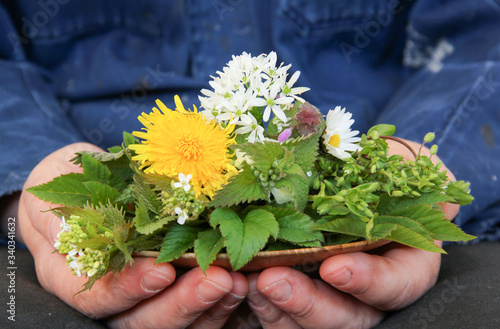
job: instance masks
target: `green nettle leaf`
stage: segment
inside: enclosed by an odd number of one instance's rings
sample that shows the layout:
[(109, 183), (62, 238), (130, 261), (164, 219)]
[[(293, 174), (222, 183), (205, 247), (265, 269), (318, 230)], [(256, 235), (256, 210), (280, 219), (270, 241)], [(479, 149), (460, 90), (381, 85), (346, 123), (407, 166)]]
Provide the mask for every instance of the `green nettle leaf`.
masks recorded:
[(91, 193), (84, 185), (85, 178), (83, 174), (72, 173), (60, 176), (55, 178), (51, 181), (43, 184), (31, 187), (27, 191), (31, 193), (40, 199), (55, 204), (61, 204), (67, 206), (84, 206), (91, 198)]
[(243, 202), (249, 202), (261, 199), (266, 200), (268, 199), (268, 193), (263, 190), (260, 185), (249, 166), (245, 164), (242, 172), (232, 178), (228, 184), (223, 189), (219, 190), (210, 204), (209, 207), (222, 207), (236, 205)]
[(278, 142), (265, 141), (264, 143), (250, 143), (238, 145), (237, 148), (243, 152), (248, 156), (254, 161), (253, 165), (261, 172), (268, 172), (272, 167), (274, 161), (283, 157), (285, 153), (285, 148)]
[(211, 228), (209, 230), (203, 231), (199, 233), (197, 238), (194, 243), (194, 250), (197, 261), (200, 267), (205, 274), (209, 266), (215, 259), (219, 251), (223, 248), (224, 244), (224, 239), (221, 234), (219, 230)]
[(116, 198), (120, 196), (121, 193), (115, 188), (109, 185), (96, 181), (88, 181), (83, 183), (90, 192), (90, 200), (93, 205), (97, 206), (100, 204), (105, 204), (109, 202), (113, 202)]
[[(345, 234), (358, 237), (366, 238), (366, 225), (368, 224), (360, 219), (343, 217), (344, 218), (334, 218), (330, 221), (323, 224), (317, 225), (313, 227), (313, 229), (330, 232), (339, 233)], [(323, 220), (328, 220), (331, 216), (326, 216)]]
[(391, 197), (385, 193), (381, 195), (375, 211), (382, 215), (389, 214), (398, 211), (402, 209), (411, 207), (416, 205), (425, 204), (435, 204), (445, 202), (453, 202), (454, 200), (450, 197), (441, 193), (438, 191), (434, 191), (432, 192), (423, 194), (419, 197), (415, 198), (405, 197)]
[(227, 250), (233, 270), (238, 270), (251, 260), (266, 244), (270, 235), (277, 237), (279, 230), (279, 226), (273, 214), (263, 209), (258, 209), (250, 211), (243, 221), (235, 212), (228, 208), (218, 208), (210, 215), (210, 222), (213, 227), (219, 226), (224, 239), (224, 244)]
[(171, 226), (163, 241), (156, 263), (165, 262), (169, 262), (176, 259), (183, 253), (194, 246), (194, 242), (197, 238), (198, 234), (202, 229), (198, 227), (186, 225), (180, 225), (176, 223)]
[(93, 250), (102, 250), (107, 248), (108, 246), (113, 244), (113, 242), (110, 238), (100, 235), (89, 239), (88, 239), (80, 243), (75, 244), (78, 248), (82, 249), (89, 248)]
[(374, 132), (377, 132), (379, 136), (380, 135), (391, 136), (395, 133), (396, 129), (396, 126), (388, 124), (378, 124), (380, 125), (376, 125), (369, 129), (369, 130), (366, 135), (369, 136)]
[(142, 202), (148, 209), (150, 211), (156, 214), (161, 214), (162, 204), (158, 197), (158, 196), (148, 184), (142, 176), (138, 175), (134, 175), (134, 183), (129, 187), (132, 189), (134, 196), (138, 202), (138, 203)]
[[(127, 187), (127, 183), (125, 182), (123, 178), (118, 175), (112, 173), (110, 169), (103, 163), (88, 153), (83, 153), (82, 156), (81, 163), (84, 173), (86, 180), (91, 181), (95, 181), (111, 185), (121, 191)], [(123, 160), (121, 162), (121, 166), (125, 160), (127, 167), (128, 165), (128, 160), (122, 153), (121, 156), (123, 156)], [(117, 158), (107, 161), (106, 163), (112, 164), (110, 163)], [(122, 170), (124, 168), (119, 168)]]
[[(78, 216), (86, 220), (91, 222), (97, 226), (104, 226), (105, 224), (105, 215), (99, 210), (88, 204), (83, 207), (75, 206), (71, 206), (61, 207), (54, 209), (54, 212), (61, 217), (64, 216), (69, 219), (72, 216)], [(104, 227), (111, 229), (111, 227), (106, 226)]]
[(295, 163), (305, 172), (310, 171), (313, 164), (316, 159), (318, 153), (319, 143), (319, 139), (322, 133), (322, 131), (316, 133), (306, 136), (297, 138), (283, 143), (283, 147), (284, 146), (293, 152), (295, 159)]
[(262, 208), (272, 213), (279, 225), (279, 233), (277, 237), (278, 240), (283, 240), (298, 245), (302, 245), (306, 244), (309, 246), (313, 245), (317, 247), (321, 246), (320, 240), (321, 242), (323, 239), (323, 235), (319, 231), (311, 229), (316, 224), (310, 217), (299, 211), (291, 209), (279, 208), (274, 208), (270, 206), (267, 206)]
[(156, 220), (152, 220), (149, 214), (148, 208), (143, 202), (139, 202), (137, 206), (135, 211), (134, 224), (136, 228), (137, 232), (148, 235), (153, 233), (159, 229), (163, 228), (167, 224), (172, 221), (176, 220), (176, 216), (172, 216), (162, 217)]
[(118, 208), (118, 206), (111, 203), (106, 204), (102, 204), (96, 209), (101, 213), (104, 218), (104, 222), (103, 223), (105, 227), (110, 228), (123, 225), (127, 223), (123, 209)]
[(111, 176), (111, 171), (102, 163), (87, 153), (82, 153), (82, 166), (85, 176), (88, 181), (96, 181), (107, 184)]
[(132, 264), (133, 262), (132, 254), (133, 250), (133, 246), (126, 244), (130, 234), (130, 229), (132, 225), (131, 223), (126, 223), (124, 220), (122, 223), (113, 227), (113, 238), (115, 246), (122, 252), (125, 257), (126, 261)]
[(417, 248), (428, 251), (442, 253), (446, 253), (444, 250), (435, 245), (432, 239), (430, 240), (418, 233), (403, 226), (398, 225), (396, 229), (392, 230), (391, 234), (385, 238), (398, 242), (402, 244)]
[(425, 229), (431, 233), (433, 238), (444, 241), (468, 241), (473, 239), (476, 237), (465, 233), (458, 227), (450, 221), (442, 216), (445, 214), (439, 209), (434, 209), (427, 205), (417, 205), (415, 206), (400, 210), (393, 213), (390, 215), (408, 216), (419, 222)]
[(380, 224), (393, 224), (404, 227), (407, 229), (411, 230), (425, 238), (430, 241), (433, 240), (429, 231), (426, 230), (419, 222), (408, 217), (400, 216), (391, 216), (385, 215), (379, 216), (375, 215), (373, 222), (375, 227)]

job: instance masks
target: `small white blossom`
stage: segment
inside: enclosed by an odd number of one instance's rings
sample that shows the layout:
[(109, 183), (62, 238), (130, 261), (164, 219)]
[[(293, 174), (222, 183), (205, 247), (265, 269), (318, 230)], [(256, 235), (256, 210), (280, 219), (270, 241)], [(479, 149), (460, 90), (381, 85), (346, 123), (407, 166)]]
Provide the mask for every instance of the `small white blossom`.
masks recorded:
[(345, 108), (341, 109), (338, 105), (334, 110), (330, 110), (326, 119), (326, 127), (324, 135), (323, 134), (324, 144), (328, 152), (339, 159), (345, 159), (352, 156), (347, 151), (353, 152), (362, 149), (359, 145), (353, 144), (361, 140), (361, 138), (355, 137), (360, 131), (351, 131), (350, 128), (354, 121), (350, 112), (345, 113)]
[(176, 207), (174, 210), (177, 215), (178, 215), (178, 219), (177, 220), (178, 224), (183, 225), (185, 222), (189, 217), (184, 210), (179, 207)]
[(245, 134), (251, 132), (247, 139), (251, 143), (259, 142), (263, 142), (265, 137), (264, 136), (264, 128), (258, 124), (256, 118), (250, 113), (241, 115), (240, 121), (236, 124), (243, 126), (235, 130), (235, 134)]
[(189, 182), (192, 177), (191, 173), (186, 176), (185, 177), (184, 173), (179, 173), (179, 182), (172, 183), (175, 188), (183, 188), (187, 193), (191, 188), (191, 184), (190, 186)]

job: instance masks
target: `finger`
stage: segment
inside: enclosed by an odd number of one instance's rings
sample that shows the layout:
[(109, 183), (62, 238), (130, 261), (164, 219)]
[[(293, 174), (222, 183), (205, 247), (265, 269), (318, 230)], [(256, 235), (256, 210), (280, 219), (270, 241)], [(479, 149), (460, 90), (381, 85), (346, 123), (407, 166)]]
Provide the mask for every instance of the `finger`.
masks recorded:
[(409, 305), (425, 293), (428, 289), (434, 285), (438, 275), (440, 264), (440, 254), (425, 251), (397, 244), (393, 244), (382, 256), (363, 253), (355, 253), (333, 256), (324, 261), (320, 268), (320, 274), (323, 280), (338, 289), (354, 296), (358, 299), (381, 310), (395, 310)]
[[(306, 328), (371, 328), (382, 320), (383, 316), (382, 312), (334, 289), (322, 281), (310, 279), (307, 275), (287, 267), (274, 267), (261, 272), (257, 281), (257, 288), (260, 293), (291, 318), (298, 326)], [(266, 328), (288, 328), (289, 323), (278, 323), (286, 319), (282, 316), (273, 323), (267, 323)]]
[(255, 273), (248, 276), (249, 284), (249, 293), (247, 297), (248, 305), (257, 317), (262, 326), (267, 329), (289, 328), (292, 329), (296, 328), (299, 329), (301, 328), (288, 314), (275, 305), (267, 298), (258, 291), (257, 286), (257, 282), (259, 274)]
[(233, 289), (233, 280), (230, 274), (221, 268), (215, 267), (209, 267), (205, 275), (200, 268), (195, 268), (183, 275), (170, 287), (159, 294), (149, 299), (143, 301), (130, 310), (120, 314), (110, 319), (107, 323), (113, 328), (158, 328), (168, 326), (168, 328), (186, 328), (196, 320), (204, 312), (209, 310), (213, 307), (225, 296)]
[(196, 321), (188, 328), (198, 328), (203, 329), (220, 328), (224, 325), (231, 314), (241, 303), (248, 293), (248, 282), (246, 278), (243, 274), (236, 272), (231, 272), (230, 275), (233, 281), (233, 287), (231, 291), (220, 300), (217, 304), (197, 318)]
[[(137, 258), (132, 266), (127, 266), (119, 273), (115, 275), (110, 273), (95, 283), (91, 290), (74, 295), (80, 291), (88, 278), (74, 276), (66, 264), (65, 256), (53, 253), (53, 248), (32, 226), (26, 226), (25, 231), (30, 237), (27, 241), (31, 247), (31, 251), (35, 261), (38, 280), (44, 288), (87, 316), (94, 318), (104, 318), (131, 308), (143, 299), (152, 297), (171, 284), (175, 279), (175, 269), (169, 263), (154, 264), (154, 258)], [(25, 216), (22, 209), (19, 217)]]
[(82, 168), (69, 162), (74, 157), (76, 152), (85, 151), (103, 151), (98, 147), (88, 143), (75, 143), (67, 146), (54, 152), (41, 161), (32, 171), (25, 184), (21, 196), (20, 205), (26, 209), (27, 218), (31, 220), (33, 226), (52, 246), (60, 229), (61, 220), (50, 212), (41, 212), (59, 206), (40, 200), (32, 194), (26, 191), (27, 188), (45, 183), (58, 176), (72, 172), (82, 172)]

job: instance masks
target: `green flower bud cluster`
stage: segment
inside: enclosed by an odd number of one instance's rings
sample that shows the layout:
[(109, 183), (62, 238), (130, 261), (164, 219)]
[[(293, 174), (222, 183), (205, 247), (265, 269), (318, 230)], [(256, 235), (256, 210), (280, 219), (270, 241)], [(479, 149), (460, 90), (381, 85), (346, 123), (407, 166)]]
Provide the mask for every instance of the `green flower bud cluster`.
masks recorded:
[(279, 161), (274, 161), (269, 170), (263, 171), (258, 169), (253, 165), (250, 167), (254, 175), (257, 179), (259, 181), (260, 185), (266, 188), (271, 188), (275, 187), (277, 182), (283, 177), (283, 173), (282, 166)]
[(84, 241), (89, 238), (87, 234), (82, 229), (80, 225), (81, 217), (79, 216), (72, 215), (67, 222), (64, 217), (62, 218), (61, 231), (58, 233), (56, 242), (54, 246), (58, 250), (60, 254), (66, 254), (75, 249), (75, 245)]
[(160, 197), (163, 206), (161, 214), (163, 216), (175, 216), (177, 215), (175, 211), (176, 208), (180, 208), (187, 216), (188, 214), (190, 220), (196, 219), (198, 216), (204, 209), (206, 205), (206, 202), (197, 198), (193, 190), (186, 191), (182, 188), (174, 188), (171, 196), (167, 191), (162, 191)]
[(66, 257), (66, 264), (73, 270), (73, 274), (77, 276), (86, 275), (90, 277), (97, 275), (98, 276), (102, 276), (106, 272), (107, 266), (109, 262), (109, 253), (99, 250), (93, 250), (89, 248), (85, 248), (84, 250), (77, 250), (75, 249), (69, 253)]
[[(385, 193), (395, 197), (418, 197), (425, 193), (436, 191), (445, 191), (449, 183), (446, 172), (440, 172), (441, 162), (434, 165), (429, 157), (420, 155), (414, 160), (403, 161), (403, 157), (399, 155), (388, 156), (389, 146), (377, 133), (372, 133), (368, 138), (365, 134), (360, 142), (362, 149), (355, 158), (348, 158), (342, 161), (333, 158), (328, 155), (319, 155), (316, 164), (317, 174), (312, 184), (314, 189), (322, 188), (318, 195), (313, 197), (314, 202), (313, 206), (320, 215), (341, 215), (352, 213), (362, 217), (371, 217), (378, 200), (378, 196)], [(431, 133), (426, 135), (424, 142), (431, 142), (435, 136)], [(430, 153), (435, 155), (438, 146), (433, 146)]]

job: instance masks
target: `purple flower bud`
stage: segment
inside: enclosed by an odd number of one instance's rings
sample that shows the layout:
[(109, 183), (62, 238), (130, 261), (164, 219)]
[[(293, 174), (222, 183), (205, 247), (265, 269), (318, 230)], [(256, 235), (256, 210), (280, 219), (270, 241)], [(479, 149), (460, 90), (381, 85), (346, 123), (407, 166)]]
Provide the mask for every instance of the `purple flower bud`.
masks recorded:
[(278, 137), (278, 141), (281, 143), (285, 141), (291, 136), (293, 129), (294, 128), (286, 128), (283, 132), (282, 131)]

